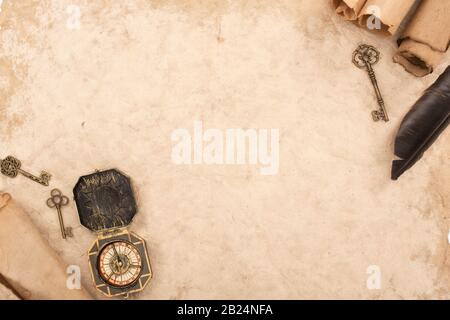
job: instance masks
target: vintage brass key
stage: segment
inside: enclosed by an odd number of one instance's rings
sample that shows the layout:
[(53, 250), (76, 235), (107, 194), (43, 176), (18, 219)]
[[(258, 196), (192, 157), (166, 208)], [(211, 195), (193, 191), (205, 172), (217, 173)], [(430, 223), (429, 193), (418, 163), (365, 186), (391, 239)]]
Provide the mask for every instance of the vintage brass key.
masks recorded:
[(47, 201), (47, 203), (48, 207), (57, 209), (58, 216), (61, 232), (62, 238), (66, 240), (66, 237), (72, 237), (72, 229), (69, 227), (65, 228), (64, 224), (61, 208), (69, 203), (69, 201), (68, 197), (63, 195), (61, 191), (57, 189), (53, 189), (51, 192), (51, 196)]
[(21, 161), (16, 158), (12, 156), (9, 156), (4, 159), (0, 161), (0, 169), (1, 173), (11, 178), (15, 178), (19, 174), (20, 174), (32, 180), (45, 186), (48, 186), (51, 176), (48, 172), (42, 171), (39, 177), (31, 174), (21, 169)]
[(372, 116), (374, 121), (378, 121), (382, 120), (388, 123), (389, 119), (385, 106), (384, 101), (382, 97), (372, 65), (376, 64), (380, 58), (380, 53), (372, 46), (363, 44), (356, 49), (353, 54), (353, 62), (358, 68), (367, 70), (372, 83), (376, 93), (377, 99), (379, 105), (379, 109), (372, 111)]

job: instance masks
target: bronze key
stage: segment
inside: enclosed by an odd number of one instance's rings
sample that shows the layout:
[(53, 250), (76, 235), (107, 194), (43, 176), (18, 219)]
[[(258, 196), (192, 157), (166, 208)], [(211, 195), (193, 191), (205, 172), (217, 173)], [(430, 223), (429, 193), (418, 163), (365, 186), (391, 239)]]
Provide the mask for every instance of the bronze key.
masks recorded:
[(55, 189), (51, 191), (51, 196), (47, 201), (47, 203), (48, 207), (57, 209), (58, 216), (61, 232), (62, 238), (66, 240), (66, 237), (72, 237), (72, 229), (69, 227), (65, 228), (62, 214), (61, 209), (62, 206), (66, 206), (69, 202), (69, 201), (68, 197), (63, 195), (60, 190), (56, 189)]
[(11, 178), (15, 178), (20, 174), (32, 180), (45, 186), (48, 186), (51, 176), (48, 172), (42, 171), (39, 177), (31, 174), (21, 169), (21, 161), (16, 158), (12, 156), (9, 156), (4, 159), (0, 161), (0, 169), (1, 173)]
[(387, 123), (389, 119), (385, 106), (377, 81), (372, 65), (376, 64), (380, 58), (380, 53), (372, 46), (363, 44), (356, 49), (353, 54), (353, 62), (358, 68), (367, 70), (372, 83), (376, 93), (377, 99), (379, 105), (379, 109), (372, 111), (372, 116), (374, 121), (384, 120)]

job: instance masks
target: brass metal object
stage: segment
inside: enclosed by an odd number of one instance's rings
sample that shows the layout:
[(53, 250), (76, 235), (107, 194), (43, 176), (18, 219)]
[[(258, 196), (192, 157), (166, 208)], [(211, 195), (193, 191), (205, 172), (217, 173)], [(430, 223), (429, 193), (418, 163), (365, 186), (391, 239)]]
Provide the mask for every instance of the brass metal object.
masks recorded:
[(74, 189), (75, 200), (82, 225), (88, 229), (97, 233), (97, 239), (88, 251), (89, 263), (94, 286), (107, 297), (122, 296), (128, 297), (129, 294), (143, 291), (152, 278), (150, 261), (144, 239), (126, 229), (131, 222), (137, 212), (137, 207), (130, 179), (117, 170), (113, 169), (87, 175), (80, 178)]
[(62, 238), (66, 240), (66, 237), (71, 237), (73, 236), (72, 232), (72, 228), (68, 227), (67, 228), (65, 227), (61, 210), (62, 207), (68, 205), (69, 201), (68, 197), (63, 195), (61, 191), (57, 189), (53, 189), (51, 192), (51, 196), (47, 201), (47, 206), (51, 208), (56, 208), (58, 213), (58, 217), (61, 231)]
[(353, 56), (353, 62), (355, 66), (361, 69), (366, 69), (368, 73), (375, 91), (379, 108), (380, 109), (372, 111), (372, 116), (374, 121), (378, 121), (382, 120), (388, 123), (389, 119), (387, 112), (384, 101), (382, 97), (374, 71), (372, 67), (374, 65), (380, 60), (380, 52), (372, 46), (364, 44), (362, 44), (354, 51)]
[(96, 289), (108, 297), (122, 296), (127, 297), (131, 294), (144, 290), (151, 280), (152, 276), (150, 261), (144, 239), (140, 237), (136, 234), (125, 229), (120, 229), (113, 233), (101, 233), (92, 245), (88, 253), (89, 263), (92, 279)]
[(19, 173), (20, 174), (44, 186), (48, 186), (51, 176), (48, 172), (42, 171), (39, 177), (29, 173), (21, 169), (21, 161), (16, 158), (12, 156), (7, 156), (6, 158), (0, 161), (0, 169), (2, 174), (8, 177), (13, 178), (17, 177)]

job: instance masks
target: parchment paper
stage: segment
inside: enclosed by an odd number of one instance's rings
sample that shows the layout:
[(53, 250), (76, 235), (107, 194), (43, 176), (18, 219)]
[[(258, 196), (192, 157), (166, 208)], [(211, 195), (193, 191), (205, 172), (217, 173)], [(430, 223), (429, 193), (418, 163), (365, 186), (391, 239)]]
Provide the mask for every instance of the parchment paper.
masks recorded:
[(405, 69), (416, 76), (421, 77), (431, 73), (440, 62), (444, 54), (448, 48), (450, 36), (450, 1), (432, 0), (424, 0), (420, 6), (411, 22), (406, 30), (399, 40), (400, 46), (398, 51), (394, 57), (394, 61), (403, 65)]
[[(78, 178), (97, 169), (118, 168), (132, 178), (140, 210), (129, 229), (146, 240), (155, 277), (137, 299), (449, 299), (448, 267), (443, 264), (446, 255), (450, 200), (448, 155), (450, 131), (432, 146), (429, 155), (397, 183), (391, 183), (392, 140), (405, 113), (426, 88), (433, 83), (443, 67), (438, 65), (434, 74), (418, 81), (389, 59), (397, 50), (395, 42), (354, 27), (336, 14), (328, 1), (294, 0), (259, 0), (237, 1), (212, 0), (108, 1), (25, 1), (5, 0), (0, 19), (2, 43), (0, 54), (0, 122), (2, 157), (12, 153), (22, 160), (24, 168), (34, 172), (45, 169), (54, 175), (51, 183), (69, 197)], [(256, 165), (177, 165), (171, 161), (173, 131), (182, 128), (194, 135), (193, 122), (202, 120), (205, 129), (254, 128), (278, 128), (280, 132), (280, 174), (262, 177)], [(10, 179), (0, 175), (0, 190), (11, 192), (63, 260), (81, 266), (84, 286), (94, 297), (103, 297), (93, 288), (86, 254), (96, 236), (80, 225), (73, 200), (64, 210), (65, 224), (74, 228), (74, 239), (62, 241), (55, 212), (45, 206), (50, 191), (20, 177)], [(383, 57), (374, 68), (391, 118), (389, 123), (374, 123), (369, 113), (378, 106), (367, 73), (352, 66), (351, 54), (360, 41), (382, 48)], [(381, 288), (369, 289), (366, 283), (377, 265), (381, 274)], [(76, 23), (74, 3), (79, 6), (80, 24)]]
[(52, 249), (49, 247), (27, 215), (20, 207), (16, 205), (9, 194), (4, 193), (0, 195), (0, 273), (23, 299), (89, 299), (90, 295), (82, 288), (72, 290), (68, 289), (66, 284), (68, 276), (65, 265)]

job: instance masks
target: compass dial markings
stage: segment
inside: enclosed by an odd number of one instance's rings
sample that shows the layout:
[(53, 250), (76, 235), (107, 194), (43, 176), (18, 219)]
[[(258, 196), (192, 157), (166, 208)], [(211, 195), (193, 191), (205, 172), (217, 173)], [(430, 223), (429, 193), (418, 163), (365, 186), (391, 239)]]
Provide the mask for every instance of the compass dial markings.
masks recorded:
[(106, 245), (102, 250), (99, 257), (99, 264), (98, 262), (100, 276), (109, 284), (115, 286), (125, 286), (130, 285), (138, 279), (142, 269), (142, 260), (138, 251), (132, 244), (122, 241), (118, 241)]

